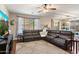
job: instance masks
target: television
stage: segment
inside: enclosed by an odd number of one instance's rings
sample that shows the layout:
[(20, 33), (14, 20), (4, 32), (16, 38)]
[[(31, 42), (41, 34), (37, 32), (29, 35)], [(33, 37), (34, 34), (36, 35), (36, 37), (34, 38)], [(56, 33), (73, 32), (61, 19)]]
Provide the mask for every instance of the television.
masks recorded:
[(6, 31), (7, 33), (8, 30), (8, 22), (9, 18), (8, 17), (4, 12), (0, 10), (0, 36), (4, 35)]

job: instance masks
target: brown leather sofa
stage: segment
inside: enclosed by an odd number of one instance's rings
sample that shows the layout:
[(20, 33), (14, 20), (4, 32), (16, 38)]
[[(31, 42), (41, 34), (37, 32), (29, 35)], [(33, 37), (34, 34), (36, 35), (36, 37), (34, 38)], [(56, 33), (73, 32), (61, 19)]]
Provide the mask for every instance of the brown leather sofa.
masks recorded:
[(51, 43), (56, 45), (57, 46), (62, 48), (66, 50), (70, 48), (68, 47), (71, 47), (71, 41), (72, 41), (74, 37), (74, 33), (73, 33), (70, 31), (65, 31), (53, 30), (48, 30), (48, 33), (45, 40)]
[(52, 30), (48, 30), (47, 29), (48, 33), (46, 37), (42, 37), (40, 35), (40, 31), (43, 31), (41, 30), (24, 30), (23, 33), (23, 38), (24, 42), (32, 41), (36, 40), (40, 40), (41, 39), (42, 41), (42, 38), (46, 41), (47, 41), (53, 44), (66, 50), (70, 48), (71, 46), (71, 41), (72, 41), (74, 37), (74, 33), (73, 33), (70, 31), (66, 31)]
[(39, 32), (43, 30), (24, 30), (23, 33), (23, 41), (26, 42), (33, 41), (41, 39), (40, 33)]

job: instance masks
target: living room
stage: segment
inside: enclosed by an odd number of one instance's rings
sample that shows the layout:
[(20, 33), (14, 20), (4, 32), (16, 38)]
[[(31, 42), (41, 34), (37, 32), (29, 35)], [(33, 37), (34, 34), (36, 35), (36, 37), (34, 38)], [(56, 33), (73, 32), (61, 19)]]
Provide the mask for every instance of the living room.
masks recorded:
[[(11, 41), (9, 42), (10, 43), (4, 46), (3, 44), (4, 51), (7, 53), (25, 54), (71, 54), (78, 53), (78, 49), (79, 47), (77, 47), (78, 43), (79, 35), (79, 18), (78, 16), (79, 4), (74, 4), (76, 5), (72, 4), (6, 4), (2, 5), (1, 3), (0, 8), (1, 12), (0, 13), (1, 14), (0, 18), (1, 20), (5, 20), (7, 16), (7, 20), (8, 19), (7, 27), (9, 27), (8, 30), (1, 36), (5, 36), (6, 32), (7, 32), (13, 36), (10, 37)], [(76, 39), (78, 40), (74, 40), (75, 36), (77, 37)], [(7, 50), (8, 48), (5, 46), (9, 46), (9, 50)], [(6, 16), (2, 16), (3, 14), (7, 15)], [(2, 44), (1, 47), (2, 49)], [(2, 11), (3, 13), (1, 13)]]

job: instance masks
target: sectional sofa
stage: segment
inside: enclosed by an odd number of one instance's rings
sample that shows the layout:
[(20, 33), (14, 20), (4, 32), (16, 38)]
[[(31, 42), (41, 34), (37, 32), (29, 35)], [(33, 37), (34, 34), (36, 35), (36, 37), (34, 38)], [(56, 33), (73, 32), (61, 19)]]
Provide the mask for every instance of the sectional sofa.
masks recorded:
[(74, 33), (70, 31), (66, 31), (54, 30), (47, 30), (47, 32), (48, 32), (46, 37), (42, 37), (41, 38), (40, 33), (42, 30), (24, 30), (23, 33), (23, 41), (26, 42), (38, 40), (44, 40), (59, 47), (65, 50), (69, 50), (70, 49), (71, 51), (72, 45), (72, 41), (74, 38)]

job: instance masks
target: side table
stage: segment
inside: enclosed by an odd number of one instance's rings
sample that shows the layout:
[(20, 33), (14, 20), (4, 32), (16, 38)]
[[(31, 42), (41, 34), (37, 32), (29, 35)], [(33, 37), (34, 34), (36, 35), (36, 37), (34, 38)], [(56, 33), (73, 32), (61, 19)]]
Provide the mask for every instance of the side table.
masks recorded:
[(78, 53), (78, 45), (79, 39), (74, 39), (76, 40), (73, 40), (74, 45), (73, 49), (76, 54)]
[(79, 40), (79, 36), (74, 36), (74, 40), (72, 40), (73, 46), (73, 53), (79, 54), (78, 53), (78, 46)]

